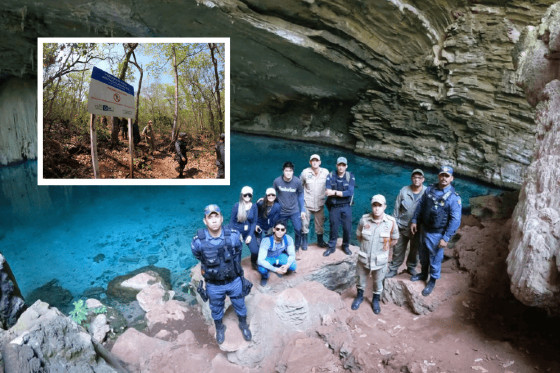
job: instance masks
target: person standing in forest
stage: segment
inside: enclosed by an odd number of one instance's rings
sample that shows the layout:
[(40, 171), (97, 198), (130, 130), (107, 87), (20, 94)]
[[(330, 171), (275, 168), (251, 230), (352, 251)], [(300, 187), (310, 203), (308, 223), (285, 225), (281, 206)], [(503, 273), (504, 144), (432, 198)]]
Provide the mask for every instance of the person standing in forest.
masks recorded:
[(187, 143), (186, 139), (187, 135), (185, 132), (181, 132), (178, 139), (175, 141), (176, 159), (179, 164), (176, 169), (179, 173), (178, 178), (183, 178), (183, 171), (187, 163)]
[(152, 126), (152, 120), (149, 120), (147, 126), (145, 126), (142, 132), (142, 134), (150, 148), (151, 155), (155, 154), (154, 153), (155, 147), (154, 140), (154, 132)]
[(224, 144), (225, 139), (225, 135), (223, 132), (220, 136), (220, 140), (216, 143), (215, 147), (216, 153), (216, 164), (218, 168), (217, 177), (218, 178), (225, 178), (225, 142)]

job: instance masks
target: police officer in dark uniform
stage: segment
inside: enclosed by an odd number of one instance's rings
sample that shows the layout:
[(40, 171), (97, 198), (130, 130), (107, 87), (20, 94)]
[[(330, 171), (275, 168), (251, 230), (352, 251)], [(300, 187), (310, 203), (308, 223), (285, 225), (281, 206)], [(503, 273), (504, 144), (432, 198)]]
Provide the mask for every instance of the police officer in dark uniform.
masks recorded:
[(428, 273), (430, 278), (422, 292), (422, 296), (428, 296), (434, 290), (436, 280), (440, 278), (444, 250), (447, 246), (449, 241), (459, 227), (461, 220), (461, 199), (451, 184), (453, 180), (453, 168), (449, 166), (442, 166), (439, 171), (438, 183), (428, 187), (422, 197), (411, 220), (410, 230), (413, 235), (417, 233), (419, 223), (423, 228), (423, 234), (419, 251), (419, 255), (421, 266), (421, 273), (412, 276), (411, 281), (428, 280)]
[(350, 234), (352, 227), (352, 209), (351, 205), (353, 200), (355, 181), (354, 175), (350, 172), (346, 171), (347, 167), (347, 160), (344, 156), (337, 159), (337, 171), (329, 173), (326, 180), (326, 193), (327, 199), (326, 204), (329, 211), (330, 231), (330, 237), (327, 250), (323, 254), (324, 257), (334, 253), (338, 235), (339, 228), (342, 224), (343, 236), (342, 250), (348, 255), (352, 254), (349, 248), (350, 238)]
[(179, 173), (179, 178), (183, 178), (183, 171), (187, 163), (187, 143), (186, 138), (187, 134), (185, 132), (181, 132), (178, 138), (175, 143), (176, 155), (176, 159), (180, 165), (176, 169)]
[(218, 168), (217, 177), (218, 178), (225, 178), (225, 145), (224, 141), (225, 139), (225, 135), (223, 132), (220, 136), (220, 140), (216, 143), (215, 147), (216, 153), (216, 159), (217, 157), (216, 164)]
[(215, 203), (205, 207), (203, 221), (207, 228), (198, 230), (191, 244), (192, 253), (201, 263), (201, 272), (206, 282), (206, 294), (208, 298), (212, 316), (216, 327), (216, 339), (218, 344), (224, 343), (226, 327), (223, 323), (225, 296), (229, 296), (239, 320), (239, 326), (246, 341), (250, 341), (252, 336), (247, 323), (247, 311), (244, 299), (244, 285), (243, 270), (241, 266), (241, 255), (242, 243), (239, 232), (222, 226), (223, 218), (220, 208)]

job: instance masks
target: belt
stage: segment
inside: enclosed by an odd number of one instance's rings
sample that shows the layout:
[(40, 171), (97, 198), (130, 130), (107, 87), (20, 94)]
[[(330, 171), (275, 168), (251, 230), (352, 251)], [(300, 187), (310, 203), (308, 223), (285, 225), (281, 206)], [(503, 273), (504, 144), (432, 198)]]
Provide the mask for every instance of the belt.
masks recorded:
[(348, 206), (351, 204), (349, 203), (342, 203), (340, 204), (333, 204), (332, 207), (343, 207)]
[(214, 285), (223, 285), (228, 284), (234, 281), (237, 277), (236, 278), (223, 280), (211, 280), (213, 281), (207, 280), (207, 283)]
[(424, 231), (427, 233), (436, 233), (443, 234), (445, 230), (444, 228), (435, 228), (437, 229), (424, 228)]

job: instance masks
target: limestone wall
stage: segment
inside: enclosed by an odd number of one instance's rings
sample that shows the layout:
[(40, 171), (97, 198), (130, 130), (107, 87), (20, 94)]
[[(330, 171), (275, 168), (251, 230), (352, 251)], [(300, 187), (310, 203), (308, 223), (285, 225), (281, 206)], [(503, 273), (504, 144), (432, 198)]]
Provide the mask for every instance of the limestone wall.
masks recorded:
[(34, 81), (25, 81), (14, 78), (0, 85), (0, 166), (20, 161), (24, 159), (33, 159), (37, 158), (37, 83)]

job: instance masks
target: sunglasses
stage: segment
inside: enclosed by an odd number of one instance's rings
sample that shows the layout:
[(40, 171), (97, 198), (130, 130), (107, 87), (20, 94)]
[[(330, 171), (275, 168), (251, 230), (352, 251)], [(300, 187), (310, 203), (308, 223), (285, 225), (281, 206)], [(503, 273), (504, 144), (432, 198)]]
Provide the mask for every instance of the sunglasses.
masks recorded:
[(251, 193), (247, 193), (242, 195), (244, 196), (242, 197), (248, 197), (252, 198), (253, 195)]
[(267, 194), (267, 197), (274, 196), (274, 197), (277, 195), (273, 194)]
[(275, 228), (275, 231), (278, 231), (282, 232), (286, 231), (286, 228)]

